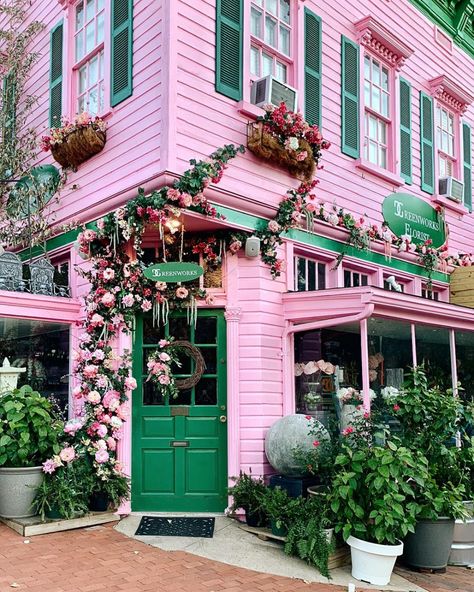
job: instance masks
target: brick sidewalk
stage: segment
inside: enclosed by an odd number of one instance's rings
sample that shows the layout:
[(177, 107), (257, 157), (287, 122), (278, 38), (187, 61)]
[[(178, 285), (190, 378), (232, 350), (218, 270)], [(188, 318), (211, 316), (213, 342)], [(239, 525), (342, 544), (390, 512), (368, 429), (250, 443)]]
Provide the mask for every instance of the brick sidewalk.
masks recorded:
[[(26, 545), (23, 538), (8, 528), (0, 524), (0, 592), (24, 591), (37, 592), (345, 592), (347, 588), (325, 584), (306, 584), (301, 580), (292, 579), (255, 572), (208, 560), (182, 552), (166, 552), (127, 538), (113, 529), (112, 525), (32, 537)], [(432, 592), (474, 592), (474, 572), (459, 568), (450, 568), (445, 575), (415, 574), (398, 569), (400, 574)], [(356, 592), (363, 592), (359, 585)]]

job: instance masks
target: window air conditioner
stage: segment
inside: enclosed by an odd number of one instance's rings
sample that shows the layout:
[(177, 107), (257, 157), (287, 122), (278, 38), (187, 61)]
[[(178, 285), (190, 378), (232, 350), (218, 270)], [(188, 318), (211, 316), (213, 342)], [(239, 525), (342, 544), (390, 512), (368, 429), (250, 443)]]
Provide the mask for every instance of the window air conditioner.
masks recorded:
[(251, 91), (251, 102), (257, 106), (262, 107), (266, 104), (272, 104), (278, 108), (281, 102), (285, 102), (287, 109), (292, 111), (296, 111), (297, 103), (297, 90), (277, 80), (273, 76), (269, 75), (252, 82)]
[(445, 197), (454, 201), (459, 202), (463, 202), (464, 184), (457, 180), (452, 177), (445, 177), (443, 178), (439, 178), (439, 183), (438, 192), (440, 197)]

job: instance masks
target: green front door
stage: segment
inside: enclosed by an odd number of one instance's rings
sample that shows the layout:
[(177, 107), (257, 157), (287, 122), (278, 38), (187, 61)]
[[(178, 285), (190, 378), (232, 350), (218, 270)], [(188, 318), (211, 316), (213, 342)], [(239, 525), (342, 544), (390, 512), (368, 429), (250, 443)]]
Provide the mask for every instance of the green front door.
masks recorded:
[[(133, 350), (133, 374), (137, 380), (138, 385), (133, 397), (132, 439), (133, 443), (132, 462), (132, 510), (137, 511), (223, 511), (227, 505), (227, 428), (225, 319), (222, 311), (204, 310), (199, 312), (196, 328), (189, 325), (185, 315), (172, 315), (166, 328), (154, 328), (151, 316), (138, 317)], [(146, 381), (147, 375), (146, 366), (149, 353), (157, 347), (158, 340), (170, 335), (177, 340), (188, 340), (199, 348), (205, 360), (206, 368), (202, 377), (192, 389), (180, 391), (178, 399), (164, 400), (153, 383)], [(190, 376), (194, 370), (192, 359), (184, 354), (181, 358), (182, 367), (174, 370), (177, 377)]]

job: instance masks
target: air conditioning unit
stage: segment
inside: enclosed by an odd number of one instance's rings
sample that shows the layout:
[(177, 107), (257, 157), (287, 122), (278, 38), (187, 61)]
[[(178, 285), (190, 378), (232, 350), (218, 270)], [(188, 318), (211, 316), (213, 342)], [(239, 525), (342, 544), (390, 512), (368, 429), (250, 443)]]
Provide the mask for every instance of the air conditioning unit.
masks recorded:
[(459, 202), (463, 201), (464, 188), (464, 184), (456, 179), (452, 177), (445, 177), (443, 178), (439, 178), (439, 182), (438, 193), (440, 197), (445, 197), (454, 201)]
[(278, 108), (281, 102), (285, 102), (287, 108), (292, 111), (296, 111), (297, 105), (297, 90), (275, 79), (272, 75), (268, 75), (253, 82), (251, 89), (251, 102), (257, 106), (262, 107), (267, 104), (272, 104)]

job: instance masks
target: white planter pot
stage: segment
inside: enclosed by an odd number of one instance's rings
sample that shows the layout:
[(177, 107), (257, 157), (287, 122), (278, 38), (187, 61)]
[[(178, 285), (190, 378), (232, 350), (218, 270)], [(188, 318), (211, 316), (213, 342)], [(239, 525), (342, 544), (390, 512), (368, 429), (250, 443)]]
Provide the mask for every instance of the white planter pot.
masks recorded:
[(333, 539), (334, 533), (334, 528), (326, 528), (328, 529), (324, 529), (324, 533), (325, 533), (328, 544), (331, 544)]
[(6, 518), (22, 518), (32, 516), (36, 513), (32, 508), (32, 504), (36, 494), (36, 490), (41, 484), (43, 480), (44, 474), (41, 466), (37, 467), (17, 468), (0, 468), (0, 516)]
[(356, 579), (376, 585), (385, 585), (389, 584), (391, 576), (397, 557), (403, 553), (403, 543), (396, 545), (383, 545), (369, 542), (350, 536), (346, 542), (351, 548), (352, 576)]

